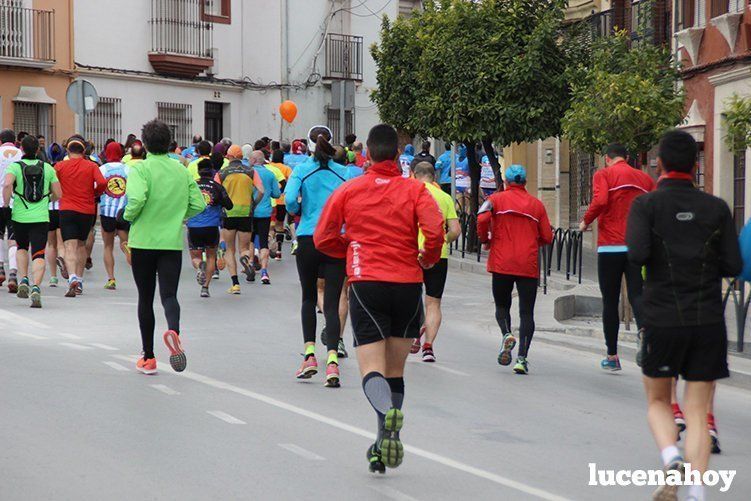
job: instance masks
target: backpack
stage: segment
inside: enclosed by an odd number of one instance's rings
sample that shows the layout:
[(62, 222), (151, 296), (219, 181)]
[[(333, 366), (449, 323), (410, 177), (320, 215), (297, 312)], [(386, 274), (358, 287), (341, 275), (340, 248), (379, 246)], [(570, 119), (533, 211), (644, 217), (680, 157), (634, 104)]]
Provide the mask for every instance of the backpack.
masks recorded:
[(28, 209), (26, 202), (32, 203), (36, 203), (41, 201), (50, 195), (44, 192), (45, 176), (44, 162), (38, 161), (32, 164), (27, 164), (24, 162), (19, 162), (21, 166), (23, 181), (23, 193), (15, 192), (22, 200)]

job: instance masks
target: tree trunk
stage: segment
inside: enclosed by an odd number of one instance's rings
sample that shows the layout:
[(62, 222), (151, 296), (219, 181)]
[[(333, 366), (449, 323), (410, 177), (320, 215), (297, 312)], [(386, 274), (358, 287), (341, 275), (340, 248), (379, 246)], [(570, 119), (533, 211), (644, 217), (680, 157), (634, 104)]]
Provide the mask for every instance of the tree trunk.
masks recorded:
[(470, 218), (468, 219), (471, 223), (467, 231), (467, 251), (472, 253), (478, 251), (477, 238), (476, 217), (479, 210), (479, 196), (481, 172), (481, 167), (477, 158), (474, 141), (465, 141), (464, 144), (467, 149), (467, 157), (471, 180), (470, 187)]
[(500, 164), (497, 156), (493, 148), (491, 139), (487, 138), (482, 141), (483, 147), (488, 158), (494, 173), (496, 181), (497, 187), (497, 191), (503, 191), (504, 187), (502, 178), (500, 170)]

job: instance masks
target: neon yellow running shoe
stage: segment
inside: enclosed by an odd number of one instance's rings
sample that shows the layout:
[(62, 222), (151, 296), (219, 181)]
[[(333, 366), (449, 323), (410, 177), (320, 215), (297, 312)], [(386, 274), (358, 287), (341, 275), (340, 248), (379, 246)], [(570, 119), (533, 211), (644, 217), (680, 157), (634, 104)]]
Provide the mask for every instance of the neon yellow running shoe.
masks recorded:
[(116, 283), (115, 279), (109, 279), (104, 286), (104, 289), (109, 290), (116, 290)]

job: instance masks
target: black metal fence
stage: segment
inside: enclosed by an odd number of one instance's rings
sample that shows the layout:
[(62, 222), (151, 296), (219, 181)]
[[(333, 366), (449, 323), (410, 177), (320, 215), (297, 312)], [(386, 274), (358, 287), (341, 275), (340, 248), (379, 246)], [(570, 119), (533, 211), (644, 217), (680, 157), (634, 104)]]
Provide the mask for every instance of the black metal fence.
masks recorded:
[(736, 351), (740, 352), (744, 352), (744, 343), (746, 323), (748, 316), (749, 306), (751, 302), (751, 296), (747, 296), (746, 291), (746, 282), (740, 279), (727, 280), (727, 287), (723, 299), (723, 307), (726, 308), (729, 300), (732, 297), (736, 323), (737, 335)]
[(363, 80), (363, 37), (350, 35), (338, 34), (328, 34), (326, 40), (326, 60), (324, 78), (330, 79), (359, 80)]
[(7, 58), (22, 59), (51, 62), (55, 61), (54, 28), (55, 24), (54, 20), (55, 12), (0, 4), (0, 58)]
[(152, 38), (151, 52), (162, 54), (172, 54), (205, 58), (212, 58), (213, 31), (212, 24), (202, 20), (203, 0), (152, 0), (150, 21)]

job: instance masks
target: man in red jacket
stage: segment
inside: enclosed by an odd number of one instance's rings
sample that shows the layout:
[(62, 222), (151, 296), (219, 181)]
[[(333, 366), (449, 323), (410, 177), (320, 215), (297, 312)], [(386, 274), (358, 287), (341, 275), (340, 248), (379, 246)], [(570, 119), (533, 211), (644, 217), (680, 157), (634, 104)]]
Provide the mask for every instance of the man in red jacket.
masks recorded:
[[(443, 217), (435, 201), (422, 182), (401, 177), (401, 170), (396, 161), (399, 155), (397, 132), (390, 126), (382, 124), (371, 129), (367, 142), (368, 157), (371, 165), (366, 174), (345, 183), (332, 194), (325, 206), (314, 235), (315, 248), (334, 258), (346, 258), (350, 290), (349, 300), (354, 339), (365, 395), (378, 416), (378, 438), (368, 451), (370, 470), (384, 473), (386, 467), (394, 468), (402, 464), (403, 448), (399, 436), (404, 417), (401, 409), (404, 396), (404, 367), (413, 339), (419, 338), (423, 269), (428, 269), (439, 261), (445, 236)], [(425, 238), (423, 250), (418, 249), (418, 225)]]
[(87, 258), (86, 242), (95, 220), (96, 208), (95, 200), (104, 192), (107, 184), (97, 164), (85, 157), (86, 146), (80, 137), (74, 136), (67, 143), (69, 159), (56, 163), (55, 168), (63, 193), (60, 203), (60, 229), (65, 248), (65, 262), (69, 275), (69, 287), (65, 297), (73, 297), (82, 293), (84, 268)]
[(505, 366), (510, 364), (516, 340), (511, 333), (510, 309), (514, 284), (518, 293), (520, 322), (519, 326), (520, 342), (517, 362), (513, 369), (516, 374), (528, 374), (527, 355), (535, 329), (534, 312), (539, 275), (539, 247), (551, 243), (553, 238), (551, 226), (543, 203), (526, 191), (526, 169), (520, 165), (510, 165), (505, 172), (506, 191), (493, 193), (481, 207), (478, 217), (478, 235), (481, 241), (490, 251), (487, 268), (493, 277), (492, 288), (496, 310), (496, 319), (504, 335), (497, 363)]
[(624, 146), (617, 144), (610, 144), (605, 153), (606, 168), (597, 171), (593, 177), (593, 197), (589, 207), (579, 228), (583, 232), (597, 219), (598, 221), (598, 278), (603, 304), (603, 326), (607, 349), (607, 357), (601, 361), (601, 369), (619, 372), (621, 366), (617, 353), (618, 332), (620, 323), (619, 309), (622, 275), (626, 276), (628, 298), (632, 306), (637, 327), (641, 329), (641, 305), (642, 277), (640, 267), (629, 263), (628, 258), (628, 249), (625, 242), (626, 224), (631, 205), (638, 196), (654, 190), (655, 182), (649, 175), (639, 169), (633, 168), (627, 163), (628, 153)]

